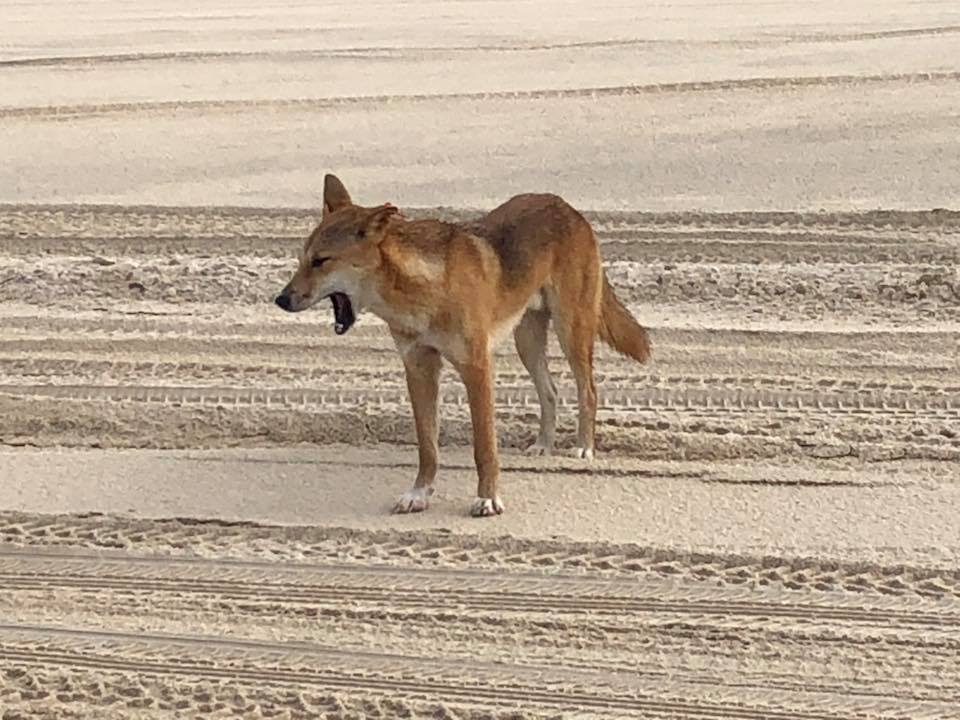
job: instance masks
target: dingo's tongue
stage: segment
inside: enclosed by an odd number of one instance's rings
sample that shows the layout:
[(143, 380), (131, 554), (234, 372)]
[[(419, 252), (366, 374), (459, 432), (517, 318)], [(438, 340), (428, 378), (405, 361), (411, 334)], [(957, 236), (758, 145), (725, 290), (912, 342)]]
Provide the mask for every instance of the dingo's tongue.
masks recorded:
[(333, 293), (330, 297), (332, 302), (335, 322), (334, 329), (339, 336), (345, 333), (352, 327), (356, 319), (351, 302), (348, 296), (342, 293)]

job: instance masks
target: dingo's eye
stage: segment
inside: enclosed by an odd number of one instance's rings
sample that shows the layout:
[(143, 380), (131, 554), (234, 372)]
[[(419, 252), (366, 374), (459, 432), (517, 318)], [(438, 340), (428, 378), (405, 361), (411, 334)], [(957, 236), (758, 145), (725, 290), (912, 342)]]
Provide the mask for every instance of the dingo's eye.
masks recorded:
[(313, 268), (319, 268), (326, 262), (331, 258), (328, 257), (321, 258), (314, 258), (311, 264)]

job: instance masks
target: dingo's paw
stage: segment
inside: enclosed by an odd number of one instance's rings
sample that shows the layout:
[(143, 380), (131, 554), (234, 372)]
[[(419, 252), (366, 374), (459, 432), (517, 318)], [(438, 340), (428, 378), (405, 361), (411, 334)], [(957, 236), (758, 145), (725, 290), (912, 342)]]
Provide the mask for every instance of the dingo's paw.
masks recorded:
[(479, 497), (475, 499), (470, 512), (473, 517), (487, 517), (502, 514), (504, 511), (504, 506), (499, 497), (489, 498), (483, 498)]
[(429, 505), (429, 497), (433, 492), (433, 488), (422, 487), (418, 488), (414, 487), (402, 494), (395, 504), (392, 511), (393, 513), (402, 514), (425, 511)]
[(582, 459), (589, 461), (593, 460), (595, 456), (595, 452), (593, 448), (588, 448), (578, 447), (573, 450), (573, 456), (577, 458)]
[(524, 450), (524, 454), (531, 456), (550, 456), (553, 449), (551, 445), (545, 444), (538, 440)]

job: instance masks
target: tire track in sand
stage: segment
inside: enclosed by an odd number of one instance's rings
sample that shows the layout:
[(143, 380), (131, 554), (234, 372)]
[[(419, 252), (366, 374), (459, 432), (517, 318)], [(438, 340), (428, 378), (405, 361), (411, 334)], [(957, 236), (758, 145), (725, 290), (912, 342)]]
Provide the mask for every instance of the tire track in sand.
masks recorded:
[[(506, 42), (493, 44), (449, 45), (419, 45), (348, 46), (309, 50), (230, 51), (169, 51), (120, 53), (87, 55), (51, 55), (0, 59), (0, 67), (43, 67), (109, 65), (129, 63), (225, 60), (238, 61), (282, 61), (371, 56), (400, 58), (410, 56), (419, 58), (426, 54), (531, 52), (597, 48), (601, 49), (637, 46), (690, 44), (689, 40), (679, 40), (640, 38), (619, 38), (606, 40), (542, 43)], [(954, 25), (937, 26), (848, 33), (792, 33), (765, 38), (744, 38), (701, 40), (699, 45), (756, 47), (766, 45), (780, 46), (786, 43), (832, 43), (948, 35), (960, 33), (960, 26)]]
[[(269, 670), (235, 666), (221, 667), (201, 662), (191, 662), (183, 657), (172, 657), (159, 661), (124, 659), (100, 654), (32, 649), (20, 651), (0, 645), (0, 660), (19, 665), (48, 665), (110, 672), (133, 673), (143, 677), (171, 675), (246, 683), (263, 683), (395, 695), (426, 696), (447, 700), (503, 706), (542, 707), (580, 712), (587, 710), (604, 713), (639, 713), (647, 717), (676, 717), (679, 712), (688, 717), (709, 720), (723, 718), (799, 720), (838, 720), (844, 713), (791, 711), (737, 707), (731, 703), (709, 705), (679, 701), (645, 699), (638, 697), (618, 697), (606, 689), (596, 693), (537, 690), (532, 684), (518, 687), (518, 670), (500, 671), (498, 684), (490, 686), (490, 674), (462, 662), (460, 666), (462, 676), (447, 682), (379, 677), (366, 673), (354, 676), (344, 671), (292, 670), (284, 668)], [(156, 644), (158, 650), (170, 653), (196, 651), (198, 646), (207, 650), (229, 648), (238, 654), (236, 646), (227, 641), (156, 637), (139, 634), (58, 632), (55, 628), (21, 628), (0, 626), (0, 637), (10, 632), (39, 641), (66, 636), (129, 642), (139, 648)], [(361, 665), (355, 654), (326, 651), (316, 653), (331, 663)], [(258, 660), (276, 660), (254, 652), (248, 647), (242, 657), (252, 665)], [(540, 671), (536, 680), (556, 685), (557, 680)], [(410, 673), (422, 674), (424, 662), (418, 658)], [(400, 665), (400, 658), (383, 657), (380, 664)], [(292, 652), (298, 655), (307, 654), (302, 647)], [(478, 674), (485, 685), (475, 684)], [(267, 650), (280, 651), (279, 645)]]
[[(513, 539), (506, 547), (491, 539), (424, 532), (370, 531), (304, 527), (279, 527), (253, 523), (181, 518), (147, 520), (96, 514), (40, 516), (7, 512), (0, 515), (0, 547), (7, 556), (38, 554), (36, 558), (82, 558), (92, 551), (107, 563), (117, 551), (136, 554), (142, 568), (174, 558), (179, 562), (203, 564), (213, 558), (238, 573), (276, 569), (279, 563), (296, 568), (321, 562), (358, 564), (369, 570), (373, 564), (385, 572), (393, 567), (419, 571), (437, 569), (445, 573), (486, 572), (509, 567), (511, 574), (554, 572), (569, 574), (585, 572), (604, 581), (617, 578), (657, 583), (663, 580), (709, 583), (708, 598), (720, 588), (768, 587), (805, 593), (849, 592), (854, 603), (864, 604), (863, 593), (873, 598), (909, 597), (960, 600), (960, 572), (953, 568), (932, 568), (772, 556), (695, 553), (638, 546)], [(643, 592), (638, 587), (631, 587), (630, 596)]]
[[(665, 409), (694, 411), (717, 415), (752, 410), (791, 412), (806, 410), (833, 414), (874, 415), (885, 414), (960, 420), (960, 396), (948, 394), (918, 397), (905, 394), (886, 396), (872, 393), (838, 392), (828, 393), (746, 389), (687, 389), (647, 388), (609, 393), (603, 397), (601, 409)], [(257, 405), (282, 407), (315, 405), (337, 407), (401, 404), (407, 402), (403, 388), (385, 390), (344, 388), (335, 391), (251, 389), (231, 387), (108, 386), (72, 385), (0, 385), (0, 395), (15, 398), (52, 398), (76, 401), (139, 402), (172, 405), (252, 406)], [(535, 408), (539, 406), (535, 392), (527, 388), (501, 387), (497, 388), (496, 399), (499, 404)], [(441, 397), (444, 403), (465, 407), (467, 400), (464, 392), (447, 392)], [(557, 398), (561, 407), (576, 407), (576, 394), (566, 388)]]
[(960, 614), (945, 612), (940, 604), (920, 600), (874, 601), (872, 607), (864, 607), (862, 599), (811, 597), (809, 602), (801, 604), (788, 600), (757, 602), (749, 600), (756, 595), (740, 590), (723, 591), (695, 589), (674, 583), (637, 583), (565, 576), (545, 578), (515, 574), (505, 579), (500, 573), (415, 570), (399, 572), (385, 568), (327, 566), (289, 567), (210, 561), (158, 561), (149, 558), (58, 555), (0, 548), (0, 580), (9, 591), (33, 589), (127, 592), (165, 592), (267, 601), (309, 603), (340, 601), (346, 603), (371, 602), (400, 607), (450, 606), (470, 611), (539, 612), (554, 614), (623, 614), (654, 613), (840, 621), (898, 627), (960, 627)]
[(793, 77), (762, 77), (709, 81), (698, 81), (580, 88), (421, 94), (345, 96), (320, 98), (292, 98), (225, 100), (188, 100), (35, 106), (0, 106), (0, 118), (70, 119), (108, 115), (127, 115), (147, 113), (193, 112), (244, 112), (252, 110), (308, 110), (390, 104), (464, 101), (485, 102), (509, 100), (522, 101), (556, 99), (624, 97), (657, 93), (683, 93), (739, 90), (812, 88), (860, 85), (954, 82), (960, 80), (960, 71), (932, 71), (928, 72), (862, 75), (797, 76)]
[[(36, 710), (30, 699), (57, 691), (79, 709), (147, 702), (205, 716), (217, 692), (206, 687), (226, 683), (231, 693), (258, 694), (265, 706), (300, 708), (293, 716), (311, 717), (316, 692), (410, 703), (428, 700), (436, 707), (573, 714), (595, 717), (670, 717), (820, 720), (854, 717), (946, 717), (960, 686), (950, 659), (960, 645), (960, 608), (947, 571), (852, 564), (848, 567), (782, 559), (698, 556), (589, 543), (489, 540), (447, 534), (349, 531), (192, 520), (141, 520), (104, 516), (0, 516), (0, 658), (0, 687), (22, 688), (12, 707)], [(249, 701), (222, 700), (225, 715), (249, 717)]]
[[(248, 620), (251, 612), (286, 618), (295, 607), (388, 610), (393, 623), (418, 622), (408, 611), (440, 612), (448, 624), (498, 624), (515, 613), (529, 619), (513, 631), (534, 632), (544, 622), (555, 631), (583, 637), (584, 628), (645, 623), (648, 615), (660, 618), (652, 627), (705, 626), (712, 632), (745, 632), (758, 622), (777, 641), (779, 627), (821, 627), (822, 641), (863, 624), (869, 637), (883, 637), (940, 655), (938, 648), (956, 645), (958, 620), (955, 603), (917, 598), (868, 598), (811, 591), (801, 594), (716, 587), (672, 580), (639, 583), (593, 576), (549, 575), (502, 570), (412, 570), (347, 564), (326, 565), (76, 553), (5, 548), (0, 555), (0, 573), (8, 609), (22, 595), (27, 608), (38, 591), (55, 613), (58, 602), (69, 602), (73, 612), (110, 603), (115, 623), (138, 613), (132, 602), (161, 622), (170, 612), (158, 612), (164, 595), (178, 598), (176, 617), (186, 617), (214, 606), (237, 624)], [(350, 635), (341, 636), (337, 649), (308, 640), (288, 641), (190, 635), (179, 632), (50, 626), (29, 622), (0, 624), (0, 665), (123, 673), (138, 680), (174, 676), (194, 681), (228, 679), (235, 683), (290, 686), (413, 697), (425, 695), (443, 702), (465, 702), (594, 712), (604, 716), (643, 715), (709, 718), (775, 718), (809, 720), (910, 709), (913, 717), (938, 716), (950, 691), (895, 684), (871, 687), (861, 667), (859, 688), (808, 681), (804, 686), (770, 677), (740, 679), (728, 684), (711, 677), (649, 668), (639, 671), (612, 662), (624, 649), (608, 652), (610, 662), (594, 667), (586, 659), (577, 665), (498, 662), (349, 649)], [(717, 700), (736, 686), (738, 702)]]

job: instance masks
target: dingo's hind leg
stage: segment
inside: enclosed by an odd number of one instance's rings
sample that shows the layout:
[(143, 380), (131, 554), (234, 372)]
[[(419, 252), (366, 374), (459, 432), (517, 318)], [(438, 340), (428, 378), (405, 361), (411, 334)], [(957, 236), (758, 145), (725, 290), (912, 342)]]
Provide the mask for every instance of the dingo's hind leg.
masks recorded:
[(550, 317), (548, 309), (527, 310), (514, 332), (515, 344), (519, 355), (535, 386), (540, 406), (540, 417), (538, 439), (525, 451), (530, 454), (541, 455), (548, 455), (552, 452), (555, 438), (557, 393), (556, 388), (549, 371), (547, 356), (547, 329)]

